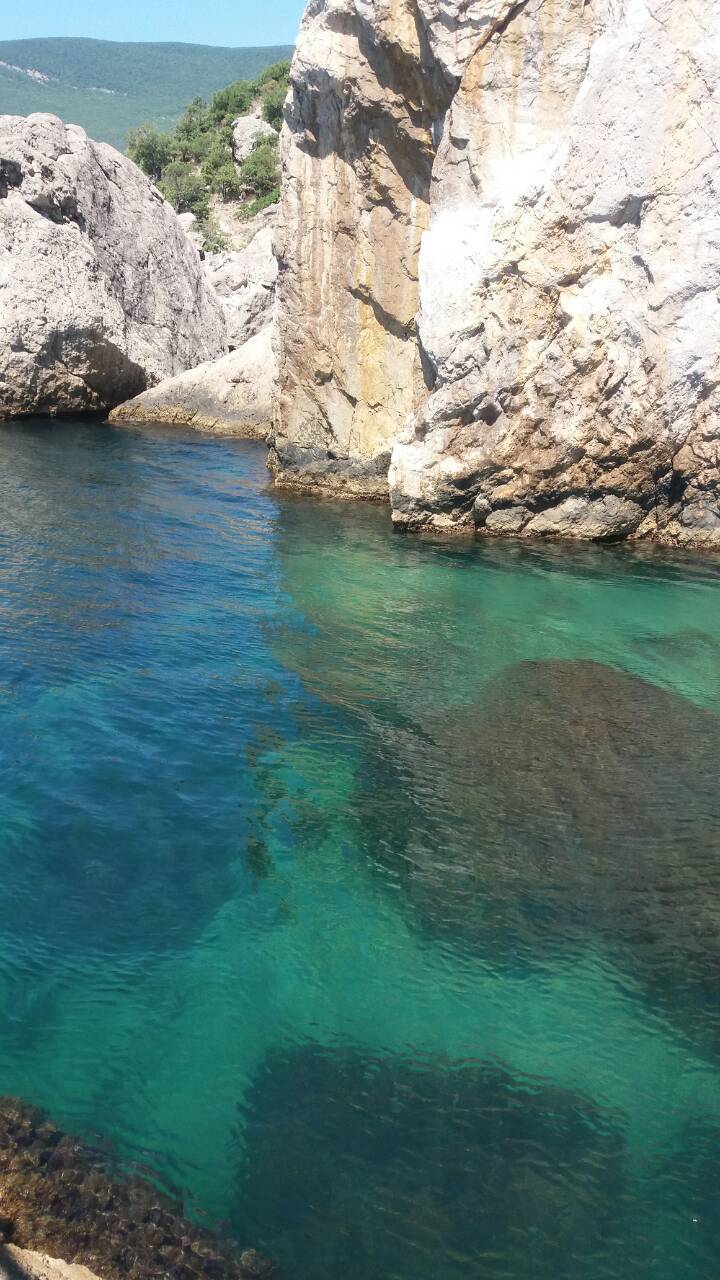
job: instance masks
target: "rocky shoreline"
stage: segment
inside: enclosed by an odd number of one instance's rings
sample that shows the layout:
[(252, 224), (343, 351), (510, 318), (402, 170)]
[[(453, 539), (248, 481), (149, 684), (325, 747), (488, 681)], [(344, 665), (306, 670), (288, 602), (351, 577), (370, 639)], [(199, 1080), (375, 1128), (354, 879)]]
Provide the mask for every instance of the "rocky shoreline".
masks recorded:
[[(720, 340), (720, 243), (714, 222), (720, 184), (719, 9), (702, 23), (677, 0), (659, 0), (639, 18), (632, 0), (502, 2), (418, 0), (416, 20), (390, 0), (370, 12), (363, 0), (312, 0), (300, 28), (282, 134), (282, 192), (279, 210), (263, 210), (238, 251), (203, 257), (161, 195), (130, 161), (50, 116), (0, 120), (0, 415), (104, 411), (116, 422), (165, 422), (268, 441), (275, 484), (317, 496), (389, 501), (396, 529), (447, 534), (602, 541), (643, 540), (702, 549), (720, 548), (720, 385), (715, 368)], [(235, 153), (243, 156), (264, 124), (256, 113), (237, 122)]]
[(23, 1276), (41, 1280), (150, 1280), (194, 1280), (211, 1276), (218, 1280), (277, 1280), (278, 1274), (272, 1263), (252, 1249), (239, 1250), (183, 1217), (176, 1204), (149, 1182), (111, 1169), (107, 1157), (62, 1132), (39, 1111), (13, 1098), (0, 1099), (0, 1276), (18, 1280)]

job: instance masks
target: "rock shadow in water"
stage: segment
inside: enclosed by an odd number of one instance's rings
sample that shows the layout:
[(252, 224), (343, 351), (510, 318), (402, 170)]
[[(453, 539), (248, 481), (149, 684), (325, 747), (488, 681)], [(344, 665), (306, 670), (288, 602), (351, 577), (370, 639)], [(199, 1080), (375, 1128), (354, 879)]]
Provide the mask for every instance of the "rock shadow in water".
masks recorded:
[(310, 1046), (269, 1052), (256, 1077), (244, 1107), (237, 1221), (241, 1236), (250, 1229), (259, 1242), (272, 1238), (274, 1254), (297, 1280), (367, 1280), (371, 1275), (396, 1280), (460, 1280), (531, 1275), (537, 1280), (587, 1280), (590, 1260), (613, 1230), (613, 1214), (622, 1193), (622, 1139), (613, 1118), (578, 1093), (514, 1076), (497, 1065), (373, 1058), (351, 1050), (327, 1050)]

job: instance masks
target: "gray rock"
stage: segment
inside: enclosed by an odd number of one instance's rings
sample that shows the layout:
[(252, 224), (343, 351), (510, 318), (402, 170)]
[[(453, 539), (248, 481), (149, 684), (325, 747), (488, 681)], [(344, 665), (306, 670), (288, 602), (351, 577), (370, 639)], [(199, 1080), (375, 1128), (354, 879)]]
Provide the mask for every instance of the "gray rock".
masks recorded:
[(205, 278), (199, 258), (171, 208), (138, 168), (108, 145), (92, 142), (78, 126), (67, 126), (51, 115), (32, 115), (27, 118), (0, 116), (0, 416), (103, 410), (164, 379), (227, 350), (223, 312)]
[(574, 537), (594, 541), (621, 539), (636, 531), (643, 518), (643, 509), (637, 504), (613, 495), (597, 499), (578, 497), (569, 498), (556, 506), (533, 516), (523, 527), (523, 533), (529, 536), (555, 536)]
[(261, 106), (257, 104), (251, 113), (241, 117), (234, 121), (232, 127), (232, 149), (235, 162), (239, 167), (249, 156), (256, 142), (263, 138), (277, 138), (277, 131), (263, 118)]
[(270, 322), (274, 305), (278, 267), (273, 248), (274, 228), (272, 224), (262, 228), (242, 251), (208, 255), (205, 262), (208, 278), (223, 307), (230, 347), (239, 347)]
[(111, 411), (110, 421), (117, 424), (157, 422), (172, 425), (182, 425), (209, 432), (266, 441), (271, 429), (273, 399), (277, 375), (272, 325), (267, 325), (239, 348), (219, 360), (205, 363), (162, 383)]

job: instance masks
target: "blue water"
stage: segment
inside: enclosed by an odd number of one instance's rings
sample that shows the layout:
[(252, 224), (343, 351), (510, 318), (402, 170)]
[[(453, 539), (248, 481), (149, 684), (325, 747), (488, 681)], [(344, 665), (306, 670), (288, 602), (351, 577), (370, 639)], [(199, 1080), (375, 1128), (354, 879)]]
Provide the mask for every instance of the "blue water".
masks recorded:
[(168, 431), (35, 422), (0, 431), (0, 1089), (46, 1108), (56, 1121), (178, 1187), (189, 1213), (277, 1257), (289, 1280), (646, 1280), (715, 1280), (720, 1270), (720, 794), (720, 563), (655, 550), (446, 542), (393, 536), (386, 509), (292, 499), (269, 489), (262, 448)]

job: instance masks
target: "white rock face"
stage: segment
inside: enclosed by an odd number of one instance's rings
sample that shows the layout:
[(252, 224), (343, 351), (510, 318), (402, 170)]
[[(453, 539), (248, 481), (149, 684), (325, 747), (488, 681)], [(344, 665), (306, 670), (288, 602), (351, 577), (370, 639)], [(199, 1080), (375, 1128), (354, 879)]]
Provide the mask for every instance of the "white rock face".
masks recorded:
[(162, 383), (120, 406), (110, 416), (113, 422), (158, 422), (187, 425), (207, 431), (265, 440), (270, 434), (277, 379), (275, 288), (277, 265), (273, 250), (273, 228), (264, 225), (244, 251), (207, 256), (205, 264), (208, 278), (224, 309), (231, 352), (222, 359), (205, 363)]
[(221, 302), (225, 316), (229, 345), (237, 348), (270, 322), (275, 300), (278, 266), (273, 247), (275, 231), (273, 225), (265, 225), (242, 251), (207, 255), (205, 266), (211, 284)]
[[(652, 537), (679, 543), (720, 543), (717, 351), (720, 345), (720, 2), (706, 0), (418, 0), (418, 22), (398, 0), (311, 0), (293, 68), (294, 99), (284, 140), (286, 178), (280, 296), (281, 388), (278, 428), (278, 467), (302, 484), (313, 448), (347, 473), (376, 458), (379, 443), (393, 450), (389, 480), (394, 519), (401, 526), (593, 538)], [(430, 152), (427, 173), (411, 161), (418, 154), (407, 116)], [(426, 381), (410, 391), (408, 373), (414, 359)], [(370, 328), (360, 323), (363, 304), (373, 313)], [(383, 426), (375, 434), (358, 428), (369, 421)]]
[(277, 138), (277, 131), (263, 118), (261, 106), (258, 104), (252, 112), (235, 120), (232, 126), (232, 149), (234, 162), (239, 166), (249, 157), (256, 142), (260, 139), (267, 137)]
[(161, 380), (227, 350), (223, 313), (206, 280), (197, 252), (186, 237), (175, 214), (137, 167), (109, 146), (92, 142), (81, 129), (46, 114), (27, 117), (0, 117), (0, 415), (100, 411)]

